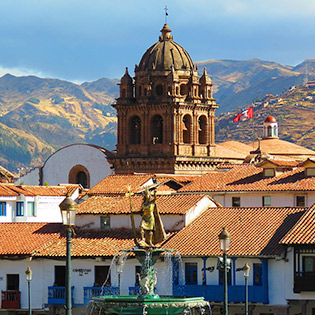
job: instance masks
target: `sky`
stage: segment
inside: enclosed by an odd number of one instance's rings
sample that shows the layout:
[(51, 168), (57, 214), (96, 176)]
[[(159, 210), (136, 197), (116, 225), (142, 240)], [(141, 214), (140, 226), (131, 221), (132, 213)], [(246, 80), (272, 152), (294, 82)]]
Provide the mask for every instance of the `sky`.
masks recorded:
[(22, 0), (0, 0), (0, 76), (9, 73), (19, 76), (24, 75), (36, 75), (42, 77), (58, 78), (76, 82), (93, 81), (103, 77), (112, 78), (120, 78), (128, 66), (130, 74), (134, 75), (134, 65), (138, 64), (146, 49), (157, 41), (165, 20), (164, 6), (168, 7), (167, 22), (171, 29), (174, 40), (188, 51), (193, 61), (201, 61), (209, 59), (229, 59), (240, 60), (258, 58), (295, 66), (306, 59), (315, 59), (315, 0), (167, 0)]

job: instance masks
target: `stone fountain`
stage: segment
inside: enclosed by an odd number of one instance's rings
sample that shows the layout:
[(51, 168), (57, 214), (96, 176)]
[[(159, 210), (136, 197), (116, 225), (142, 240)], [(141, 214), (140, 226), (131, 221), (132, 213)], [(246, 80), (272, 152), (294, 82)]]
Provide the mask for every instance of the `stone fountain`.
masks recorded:
[(124, 262), (128, 255), (135, 256), (141, 265), (141, 272), (139, 276), (139, 282), (141, 289), (140, 295), (117, 295), (119, 296), (111, 295), (94, 297), (88, 306), (87, 315), (93, 315), (110, 314), (133, 315), (140, 314), (144, 315), (177, 314), (189, 314), (193, 315), (202, 314), (212, 314), (209, 303), (202, 297), (168, 296), (160, 296), (155, 293), (155, 287), (157, 280), (155, 267), (154, 266), (159, 258), (164, 255), (170, 256), (175, 250), (163, 249), (157, 248), (157, 244), (164, 240), (166, 237), (162, 221), (157, 210), (156, 201), (156, 187), (155, 185), (153, 197), (149, 189), (144, 190), (144, 198), (140, 212), (142, 216), (140, 226), (141, 242), (137, 241), (135, 226), (132, 207), (131, 193), (126, 195), (130, 198), (131, 216), (132, 225), (134, 233), (135, 247), (130, 250), (122, 250), (112, 259), (118, 266), (118, 272), (121, 274)]

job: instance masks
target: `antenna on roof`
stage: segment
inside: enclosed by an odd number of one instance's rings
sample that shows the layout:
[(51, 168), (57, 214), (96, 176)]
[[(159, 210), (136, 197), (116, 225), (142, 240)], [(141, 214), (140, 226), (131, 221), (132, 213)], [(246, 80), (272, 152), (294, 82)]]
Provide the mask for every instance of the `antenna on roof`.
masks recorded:
[(164, 9), (165, 13), (165, 24), (167, 24), (168, 8), (166, 4)]

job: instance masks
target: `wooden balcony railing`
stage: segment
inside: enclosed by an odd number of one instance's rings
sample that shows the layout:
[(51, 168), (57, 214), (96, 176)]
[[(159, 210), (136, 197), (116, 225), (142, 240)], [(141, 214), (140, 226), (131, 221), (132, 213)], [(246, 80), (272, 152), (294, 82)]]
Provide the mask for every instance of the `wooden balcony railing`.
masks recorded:
[(22, 306), (20, 306), (20, 302), (21, 292), (19, 291), (1, 291), (1, 308), (4, 309), (18, 309)]

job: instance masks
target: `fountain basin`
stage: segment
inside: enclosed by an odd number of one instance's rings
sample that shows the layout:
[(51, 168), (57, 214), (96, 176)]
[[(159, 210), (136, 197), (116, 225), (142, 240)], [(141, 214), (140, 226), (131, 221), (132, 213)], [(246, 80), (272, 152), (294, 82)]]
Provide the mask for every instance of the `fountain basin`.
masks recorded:
[(91, 311), (90, 315), (99, 314), (110, 314), (133, 315), (155, 315), (166, 314), (170, 315), (184, 313), (193, 314), (193, 310), (197, 310), (200, 314), (210, 308), (209, 303), (202, 297), (165, 296), (102, 296), (100, 297), (94, 297), (92, 302), (93, 308)]

